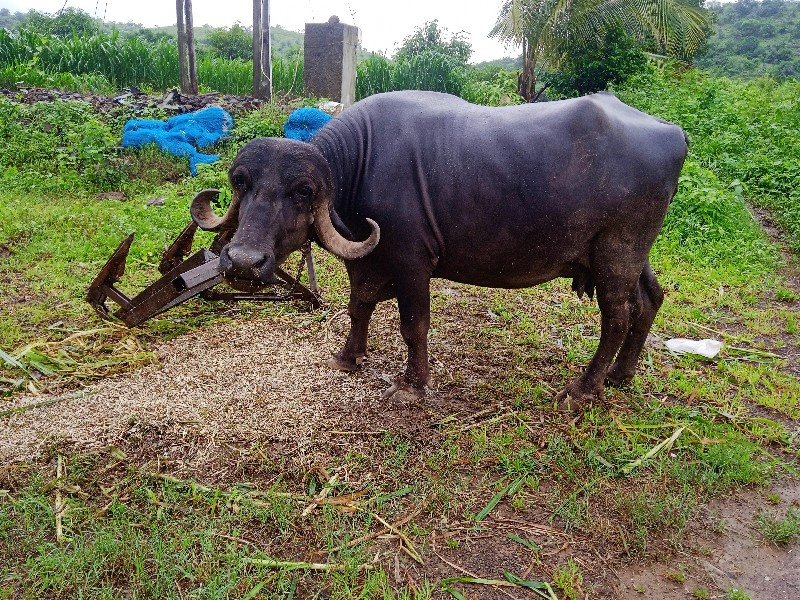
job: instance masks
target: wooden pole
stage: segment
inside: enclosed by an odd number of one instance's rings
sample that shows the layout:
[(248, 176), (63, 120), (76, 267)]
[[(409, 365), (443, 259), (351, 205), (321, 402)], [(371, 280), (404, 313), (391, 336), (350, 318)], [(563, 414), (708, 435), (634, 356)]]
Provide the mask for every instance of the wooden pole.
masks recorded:
[(270, 20), (269, 13), (269, 0), (253, 0), (253, 97), (271, 100), (272, 96), (272, 69), (269, 24)]
[(262, 27), (261, 46), (262, 79), (261, 86), (262, 95), (267, 101), (272, 101), (272, 73), (270, 29), (270, 5), (269, 0), (261, 0), (262, 10), (262, 16), (261, 23)]
[(179, 62), (180, 86), (182, 93), (189, 93), (190, 89), (190, 85), (187, 68), (187, 58), (186, 31), (184, 23), (184, 0), (176, 0), (177, 26)]
[(253, 0), (253, 95), (256, 99), (261, 97), (261, 41), (262, 35), (261, 12), (261, 0)]
[(198, 95), (198, 85), (196, 65), (196, 56), (195, 43), (193, 29), (193, 15), (192, 0), (184, 0), (185, 13), (186, 19), (186, 35), (188, 59), (188, 69), (190, 93)]

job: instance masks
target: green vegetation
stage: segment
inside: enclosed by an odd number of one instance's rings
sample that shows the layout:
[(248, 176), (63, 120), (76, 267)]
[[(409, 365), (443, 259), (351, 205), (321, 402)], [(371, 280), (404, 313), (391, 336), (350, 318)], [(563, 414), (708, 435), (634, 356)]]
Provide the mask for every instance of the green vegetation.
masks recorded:
[(565, 60), (590, 48), (608, 46), (607, 32), (622, 29), (636, 37), (650, 49), (664, 56), (688, 60), (701, 49), (711, 29), (711, 20), (707, 11), (698, 6), (676, 0), (645, 1), (635, 0), (622, 0), (611, 2), (600, 0), (572, 0), (565, 2), (558, 0), (506, 0), (490, 35), (522, 46), (523, 63), (518, 92), (527, 101), (536, 101), (541, 92), (536, 83), (544, 72), (558, 69)]
[(91, 36), (100, 32), (100, 26), (98, 22), (82, 10), (71, 7), (62, 9), (55, 17), (34, 10), (30, 11), (24, 19), (19, 24), (29, 31), (43, 35), (50, 35), (61, 38), (66, 38), (76, 36)]
[(647, 63), (641, 44), (621, 27), (612, 27), (607, 30), (601, 42), (576, 48), (565, 57), (557, 70), (545, 74), (542, 78), (545, 84), (545, 88), (550, 87), (555, 97), (565, 97), (578, 96), (607, 89), (612, 85), (621, 85), (633, 76), (641, 73), (645, 70)]
[(229, 59), (253, 60), (252, 41), (253, 36), (237, 23), (230, 28), (221, 28), (210, 33), (208, 37), (208, 45), (221, 57)]
[[(14, 87), (20, 82), (30, 85), (51, 79), (56, 83), (73, 83), (88, 91), (105, 92), (133, 85), (160, 91), (179, 85), (177, 46), (170, 39), (147, 42), (137, 37), (125, 38), (116, 32), (110, 34), (100, 33), (89, 36), (63, 38), (39, 34), (28, 30), (13, 32), (0, 29), (0, 87)], [(252, 62), (238, 59), (227, 59), (212, 53), (198, 53), (197, 66), (199, 83), (202, 89), (242, 95), (252, 91)], [(273, 65), (273, 89), (277, 95), (301, 96), (303, 71), (302, 56), (295, 55), (285, 58), (275, 57)]]
[(582, 592), (583, 575), (580, 566), (570, 558), (567, 563), (555, 571), (553, 575), (553, 581), (561, 590), (565, 597), (571, 600), (577, 599)]
[[(797, 327), (797, 295), (777, 271), (782, 259), (747, 210), (745, 198), (777, 211), (785, 180), (766, 158), (793, 164), (792, 84), (763, 81), (743, 84), (701, 74), (648, 70), (616, 91), (641, 109), (677, 121), (689, 131), (693, 149), (651, 260), (668, 294), (652, 332), (658, 336), (717, 337), (727, 342), (723, 353), (711, 362), (648, 347), (632, 388), (608, 392), (608, 405), (587, 410), (580, 420), (567, 420), (550, 410), (552, 394), (594, 351), (599, 323), (595, 304), (575, 300), (566, 283), (554, 282), (529, 290), (474, 290), (463, 286), (457, 296), (434, 291), (433, 331), (465, 356), (494, 356), (484, 382), (456, 400), (488, 408), (483, 416), (454, 413), (438, 421), (431, 439), (423, 441), (392, 428), (331, 458), (325, 468), (347, 474), (346, 483), (309, 482), (308, 474), (285, 469), (266, 446), (240, 450), (249, 471), (215, 487), (152, 475), (153, 464), (114, 450), (86, 455), (55, 447), (67, 463), (66, 479), (53, 479), (53, 469), (39, 464), (0, 471), (0, 595), (96, 596), (181, 597), (175, 586), (198, 597), (271, 593), (275, 598), (326, 591), (332, 598), (429, 598), (441, 590), (513, 583), (528, 562), (544, 567), (529, 584), (558, 588), (565, 597), (579, 597), (596, 578), (575, 560), (554, 559), (561, 537), (499, 534), (526, 563), (500, 581), (450, 576), (421, 569), (412, 584), (397, 583), (390, 556), (372, 564), (378, 542), (368, 539), (347, 545), (378, 530), (375, 513), (388, 523), (424, 506), (400, 531), (426, 564), (437, 564), (432, 551), (432, 531), (455, 563), (478, 547), (470, 536), (484, 536), (501, 510), (524, 520), (532, 513), (565, 539), (574, 534), (619, 550), (620, 556), (639, 557), (661, 541), (678, 540), (698, 503), (741, 486), (766, 483), (800, 452), (789, 425), (800, 417), (800, 385), (777, 354), (797, 339), (783, 335)], [(232, 138), (215, 149), (223, 159), (188, 179), (185, 163), (150, 150), (121, 153), (115, 148), (127, 115), (125, 107), (97, 115), (87, 103), (59, 102), (23, 106), (4, 99), (0, 107), (0, 135), (9, 143), (0, 150), (0, 275), (6, 292), (0, 300), (0, 385), (6, 394), (76, 385), (152, 361), (152, 345), (192, 329), (256, 316), (310, 327), (307, 314), (293, 307), (220, 306), (191, 302), (135, 331), (99, 322), (82, 302), (86, 285), (125, 233), (137, 231), (123, 285), (136, 290), (152, 279), (161, 248), (185, 224), (187, 201), (198, 188), (226, 186), (226, 168), (239, 146), (257, 135), (279, 135), (289, 107), (272, 105), (238, 118)], [(330, 308), (312, 317), (326, 328), (345, 305), (347, 285), (339, 263), (321, 253), (318, 272)], [(302, 517), (311, 500), (327, 484), (332, 498), (364, 492), (350, 513), (331, 504)], [(796, 515), (760, 518), (769, 539), (792, 539)], [(308, 552), (344, 547), (323, 559), (336, 567), (317, 570)], [(62, 539), (54, 533), (56, 492), (70, 508), (61, 516)], [(472, 368), (466, 362), (451, 375), (457, 390)], [(392, 339), (374, 339), (375, 354), (392, 352)], [(95, 193), (121, 191), (128, 201), (99, 200)], [(164, 207), (145, 206), (153, 195), (167, 198)], [(484, 83), (515, 75), (495, 70)]]
[[(0, 598), (11, 597), (300, 597), (425, 599), (522, 586), (542, 597), (582, 598), (598, 581), (595, 555), (566, 557), (578, 541), (615, 550), (618, 559), (642, 556), (663, 543), (678, 543), (696, 507), (712, 496), (767, 482), (777, 473), (794, 470), (800, 448), (793, 430), (800, 415), (800, 383), (781, 357), (796, 353), (800, 294), (780, 272), (784, 258), (747, 209), (750, 202), (772, 214), (793, 251), (800, 251), (798, 82), (759, 78), (747, 83), (671, 67), (644, 65), (638, 45), (620, 30), (609, 30), (601, 45), (575, 46), (541, 82), (560, 96), (611, 85), (624, 102), (684, 126), (691, 140), (690, 154), (651, 260), (667, 296), (653, 328), (654, 338), (712, 336), (726, 341), (722, 354), (711, 360), (669, 354), (658, 344), (648, 345), (632, 386), (607, 392), (607, 402), (572, 420), (551, 411), (553, 394), (589, 359), (597, 344), (600, 317), (595, 303), (576, 300), (567, 283), (556, 281), (528, 290), (482, 290), (455, 285), (433, 291), (432, 339), (454, 353), (452, 364), (434, 364), (444, 382), (430, 406), (403, 408), (420, 429), (410, 434), (388, 418), (373, 430), (344, 432), (335, 442), (323, 437), (325, 465), (287, 467), (286, 450), (257, 440), (220, 457), (231, 468), (213, 484), (174, 478), (172, 458), (111, 449), (88, 452), (51, 443), (45, 461), (0, 466)], [(221, 305), (191, 301), (133, 331), (97, 320), (83, 300), (87, 284), (127, 232), (137, 231), (123, 286), (132, 291), (153, 280), (160, 252), (186, 222), (189, 197), (204, 187), (227, 189), (226, 169), (239, 147), (257, 135), (278, 136), (290, 110), (305, 100), (270, 105), (237, 117), (232, 136), (213, 149), (223, 158), (189, 179), (186, 162), (149, 149), (123, 152), (118, 147), (124, 122), (133, 116), (124, 105), (98, 113), (89, 103), (60, 101), (25, 105), (3, 98), (0, 104), (0, 351), (0, 399), (58, 389), (77, 395), (82, 384), (154, 361), (154, 345), (191, 330), (252, 318), (333, 333), (346, 306), (347, 282), (341, 265), (323, 252), (316, 255), (327, 307), (310, 316), (297, 306)], [(64, 37), (24, 30), (0, 33), (0, 86), (20, 81), (109, 92), (132, 83), (160, 90), (177, 84), (176, 51), (164, 35), (125, 32)], [(417, 29), (393, 58), (371, 55), (359, 65), (358, 96), (410, 87), (456, 92), (470, 101), (493, 105), (521, 102), (516, 73), (495, 65), (469, 66), (469, 44), (431, 22)], [(208, 39), (215, 48), (197, 56), (201, 87), (242, 94), (249, 92), (252, 74), (246, 51), (247, 30), (236, 26)], [(784, 545), (797, 537), (800, 515), (791, 507), (783, 517), (761, 512), (755, 522), (767, 539)], [(292, 98), (300, 95), (302, 55), (275, 61), (276, 89)], [(464, 575), (457, 565), (484, 551), (492, 569), (502, 555), (520, 558), (490, 579)], [(397, 354), (396, 340), (380, 334), (369, 343), (376, 356)], [(0, 425), (44, 405), (0, 409)], [(165, 118), (161, 110), (148, 110), (137, 118)], [(98, 197), (103, 192), (121, 192), (123, 201)], [(533, 530), (508, 528), (513, 522), (535, 524)], [(166, 199), (164, 207), (146, 205), (155, 196)], [(730, 589), (726, 598), (748, 597)]]
[(800, 35), (800, 3), (795, 0), (739, 0), (731, 3), (710, 2), (707, 6), (715, 15), (714, 35), (709, 38), (707, 52), (696, 61), (698, 65), (725, 75), (748, 78), (770, 76), (779, 79), (800, 77), (800, 49), (796, 42)]
[[(122, 590), (138, 598), (180, 599), (190, 589), (194, 598), (246, 597), (283, 598), (296, 592), (302, 598), (318, 576), (303, 560), (278, 569), (268, 565), (275, 560), (259, 548), (270, 548), (280, 553), (282, 543), (291, 543), (293, 527), (301, 526), (319, 550), (359, 536), (369, 529), (370, 514), (346, 517), (329, 505), (319, 509), (302, 525), (300, 512), (312, 496), (287, 493), (283, 481), (261, 492), (244, 486), (228, 490), (214, 489), (152, 474), (127, 471), (123, 452), (117, 451), (105, 456), (73, 455), (65, 464), (66, 478), (50, 483), (35, 475), (21, 487), (6, 479), (3, 484), (12, 485), (13, 493), (0, 496), (0, 597), (70, 597), (117, 598)], [(339, 569), (328, 566), (329, 597), (345, 600), (351, 598), (409, 598), (394, 592), (386, 571), (372, 562), (361, 546), (337, 554)], [(66, 496), (62, 518), (57, 518), (48, 498), (54, 486)], [(59, 519), (64, 533), (58, 540), (52, 537), (52, 526)], [(16, 571), (17, 556), (28, 557), (23, 571)], [(75, 489), (86, 490), (86, 494), (69, 494)], [(430, 598), (429, 590), (415, 597)]]
[(356, 87), (356, 96), (360, 99), (376, 93), (398, 90), (414, 89), (438, 91), (461, 96), (467, 84), (469, 68), (467, 63), (472, 53), (471, 47), (458, 33), (446, 40), (447, 31), (439, 27), (438, 22), (434, 20), (418, 27), (412, 35), (406, 38), (392, 60), (378, 54), (369, 55), (358, 64)]
[(800, 95), (800, 83), (791, 81), (779, 83), (767, 78), (746, 82), (710, 76), (698, 69), (684, 74), (677, 86), (667, 73), (663, 75), (652, 73), (632, 80), (617, 92), (621, 99), (641, 109), (681, 125), (689, 135), (692, 155), (704, 166), (713, 171), (722, 179), (733, 193), (769, 210), (773, 217), (786, 233), (790, 244), (796, 250), (800, 250), (800, 188), (796, 185), (800, 177), (800, 139), (797, 135), (800, 123), (797, 99)]
[(756, 517), (756, 522), (759, 529), (766, 539), (778, 545), (788, 545), (795, 537), (800, 536), (800, 509), (791, 507), (787, 510), (785, 518), (779, 518), (764, 512), (759, 513)]

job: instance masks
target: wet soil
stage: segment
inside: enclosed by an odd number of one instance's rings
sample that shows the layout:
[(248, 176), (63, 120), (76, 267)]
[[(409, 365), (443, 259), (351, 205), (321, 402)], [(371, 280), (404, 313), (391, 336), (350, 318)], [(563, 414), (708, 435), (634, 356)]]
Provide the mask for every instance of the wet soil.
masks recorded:
[[(635, 564), (616, 571), (619, 578), (618, 597), (623, 600), (650, 598), (654, 599), (673, 600), (702, 597), (703, 589), (708, 593), (707, 598), (724, 598), (728, 590), (739, 589), (753, 600), (794, 600), (800, 597), (800, 543), (796, 540), (787, 546), (778, 546), (766, 539), (756, 527), (755, 516), (762, 512), (781, 518), (790, 506), (800, 506), (800, 479), (784, 479), (774, 482), (768, 489), (743, 491), (734, 496), (713, 500), (699, 511), (687, 528), (682, 541), (682, 547), (655, 563)], [(771, 502), (769, 498), (773, 500), (780, 496), (780, 502)]]

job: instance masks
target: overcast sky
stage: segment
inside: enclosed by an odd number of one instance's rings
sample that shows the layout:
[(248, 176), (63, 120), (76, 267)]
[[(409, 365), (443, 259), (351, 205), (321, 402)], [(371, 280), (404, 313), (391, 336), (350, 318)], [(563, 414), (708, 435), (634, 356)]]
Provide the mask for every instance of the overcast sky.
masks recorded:
[[(412, 33), (415, 27), (434, 19), (451, 32), (464, 31), (474, 50), (473, 61), (489, 60), (517, 54), (519, 48), (507, 48), (498, 41), (488, 38), (488, 33), (494, 24), (503, 0), (405, 0), (396, 4), (374, 0), (271, 0), (271, 23), (291, 30), (302, 31), (305, 22), (324, 22), (333, 14), (337, 14), (342, 22), (358, 26), (362, 33), (362, 46), (368, 50), (385, 52), (390, 55), (405, 37)], [(169, 25), (176, 23), (175, 2), (164, 0), (67, 0), (67, 6), (79, 8), (91, 15), (109, 21), (134, 22), (149, 26)], [(229, 26), (237, 21), (246, 26), (252, 25), (252, 0), (193, 0), (195, 25)], [(0, 8), (24, 12), (32, 9), (52, 13), (61, 9), (65, 0), (0, 0)]]

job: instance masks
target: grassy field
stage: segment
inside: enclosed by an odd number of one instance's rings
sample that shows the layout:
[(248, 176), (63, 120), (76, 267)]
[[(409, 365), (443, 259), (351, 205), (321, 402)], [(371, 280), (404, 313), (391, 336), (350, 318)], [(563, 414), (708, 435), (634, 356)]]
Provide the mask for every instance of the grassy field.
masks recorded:
[[(176, 463), (134, 444), (91, 451), (50, 439), (37, 459), (0, 465), (0, 597), (274, 598), (611, 597), (614, 567), (666, 555), (682, 545), (691, 516), (711, 498), (797, 472), (800, 408), (797, 270), (749, 213), (746, 200), (769, 209), (789, 246), (797, 249), (796, 211), (784, 170), (766, 160), (797, 166), (797, 141), (792, 139), (791, 87), (754, 82), (752, 90), (692, 73), (680, 78), (656, 74), (618, 92), (626, 101), (685, 126), (692, 138), (691, 154), (651, 261), (667, 294), (632, 387), (607, 392), (607, 402), (574, 419), (552, 411), (552, 397), (592, 356), (600, 328), (596, 303), (577, 300), (565, 281), (518, 292), (439, 284), (434, 291), (431, 342), (438, 390), (426, 406), (376, 408), (377, 416), (361, 415), (348, 406), (333, 407), (352, 432), (320, 432), (315, 447), (325, 462), (308, 464), (260, 440), (234, 448), (221, 447), (216, 469), (176, 477)], [(113, 150), (126, 114), (94, 115), (88, 107), (60, 104), (1, 107), (0, 134), (12, 142), (0, 150), (0, 346), (0, 428), (34, 405), (78, 393), (85, 384), (158, 360), (153, 345), (188, 332), (259, 320), (318, 341), (322, 329), (342, 339), (347, 283), (341, 264), (321, 252), (319, 271), (327, 305), (311, 315), (301, 307), (189, 303), (134, 331), (98, 320), (83, 301), (85, 287), (117, 244), (129, 231), (137, 232), (124, 283), (135, 290), (154, 278), (160, 250), (186, 223), (188, 202), (196, 189), (225, 186), (225, 169), (239, 145), (254, 135), (277, 135), (286, 111), (272, 106), (238, 120), (236, 138), (219, 148), (223, 160), (188, 179), (186, 165), (151, 152), (120, 155)], [(752, 523), (767, 541), (790, 544), (799, 533), (796, 509), (764, 513)], [(726, 344), (715, 360), (669, 354), (658, 341), (672, 337), (717, 338)], [(398, 358), (395, 308), (379, 311), (370, 354)], [(123, 191), (127, 201), (99, 200), (97, 192)], [(21, 406), (14, 401), (27, 391), (43, 394)], [(145, 206), (151, 196), (166, 198), (164, 207)]]

